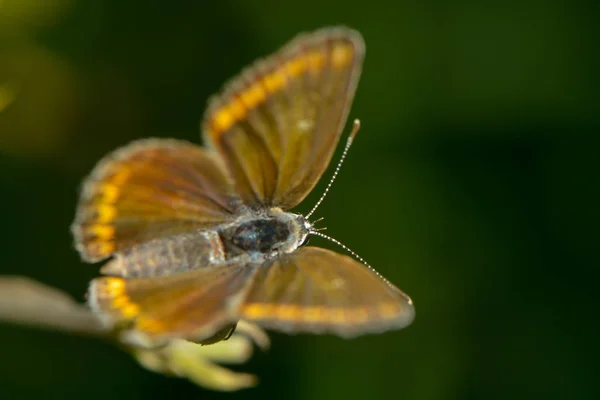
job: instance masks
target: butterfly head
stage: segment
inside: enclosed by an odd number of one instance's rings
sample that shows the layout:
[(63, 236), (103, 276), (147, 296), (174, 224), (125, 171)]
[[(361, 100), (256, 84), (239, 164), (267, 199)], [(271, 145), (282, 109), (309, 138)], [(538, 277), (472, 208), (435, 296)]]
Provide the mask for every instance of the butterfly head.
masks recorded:
[(272, 208), (269, 213), (279, 221), (287, 226), (289, 230), (289, 236), (284, 240), (283, 240), (279, 246), (279, 251), (287, 253), (291, 253), (299, 247), (305, 245), (313, 228), (313, 224), (306, 218), (300, 214), (285, 212), (278, 208)]
[(310, 234), (313, 230), (314, 225), (304, 216), (300, 214), (293, 214), (294, 221), (297, 227), (297, 235), (298, 247), (302, 246), (307, 244), (310, 236)]

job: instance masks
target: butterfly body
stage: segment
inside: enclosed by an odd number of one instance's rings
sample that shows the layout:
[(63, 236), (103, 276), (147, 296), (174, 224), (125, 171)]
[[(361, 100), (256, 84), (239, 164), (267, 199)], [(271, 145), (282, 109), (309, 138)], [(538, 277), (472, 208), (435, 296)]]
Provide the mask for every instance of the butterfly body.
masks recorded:
[(332, 333), (346, 338), (405, 326), (411, 323), (415, 313), (410, 298), (362, 261), (321, 248), (305, 246), (308, 235), (322, 236), (304, 216), (290, 211), (310, 193), (329, 164), (342, 131), (357, 84), (364, 55), (364, 41), (358, 32), (344, 28), (330, 28), (299, 36), (275, 54), (260, 61), (240, 74), (220, 95), (211, 100), (202, 125), (205, 147), (174, 139), (145, 139), (118, 149), (99, 162), (84, 183), (72, 229), (76, 247), (85, 262), (109, 261), (100, 269), (103, 276), (93, 280), (88, 291), (88, 305), (136, 345), (163, 343), (173, 337), (207, 343), (226, 338), (241, 319), (284, 332)]
[(309, 233), (311, 226), (301, 214), (287, 213), (278, 208), (272, 208), (266, 211), (255, 213), (250, 217), (245, 217), (233, 224), (218, 230), (227, 254), (243, 254), (253, 261), (262, 263), (280, 254), (293, 252), (305, 241)]
[(301, 214), (287, 213), (278, 208), (258, 210), (248, 210), (240, 213), (240, 217), (231, 223), (219, 225), (214, 229), (200, 229), (150, 241), (127, 249), (116, 255), (114, 259), (103, 267), (101, 271), (106, 275), (120, 276), (129, 278), (166, 276), (175, 273), (201, 268), (236, 263), (252, 263), (261, 264), (275, 257), (294, 251), (307, 239), (311, 226)]

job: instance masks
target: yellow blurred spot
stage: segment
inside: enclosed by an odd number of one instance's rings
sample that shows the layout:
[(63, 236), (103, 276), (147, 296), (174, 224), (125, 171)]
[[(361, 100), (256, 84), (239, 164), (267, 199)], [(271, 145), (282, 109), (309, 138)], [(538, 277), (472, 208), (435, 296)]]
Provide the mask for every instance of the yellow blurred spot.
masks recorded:
[(349, 61), (351, 57), (352, 52), (350, 47), (346, 44), (342, 44), (337, 46), (333, 49), (332, 59), (334, 68), (339, 68), (345, 66)]
[[(33, 157), (46, 156), (60, 157), (67, 147), (69, 135), (74, 133), (74, 122), (77, 117), (78, 94), (76, 88), (76, 77), (72, 72), (69, 64), (47, 49), (33, 43), (25, 42), (21, 44), (0, 49), (0, 67), (5, 81), (0, 82), (0, 109), (3, 109), (1, 116), (0, 152), (21, 156)], [(8, 29), (3, 20), (4, 10), (0, 10), (0, 42), (2, 38), (3, 29)], [(6, 82), (18, 84), (18, 93), (12, 86), (6, 86)], [(17, 99), (13, 98), (16, 93)]]
[(216, 131), (216, 135), (226, 130), (235, 122), (233, 117), (230, 113), (228, 109), (220, 109), (216, 114), (214, 118), (216, 126), (217, 124)]
[(317, 51), (313, 51), (308, 54), (308, 62), (311, 67), (312, 68), (316, 69), (320, 69), (322, 66), (324, 60), (324, 56), (321, 52)]
[(113, 298), (111, 303), (111, 307), (121, 313), (121, 319), (131, 319), (139, 314), (140, 310), (139, 306), (131, 302), (125, 294), (121, 294)]
[(110, 222), (114, 220), (116, 215), (116, 209), (114, 206), (103, 204), (99, 204), (97, 207), (97, 217), (96, 221), (99, 223), (106, 223)]
[(15, 91), (11, 89), (8, 85), (3, 85), (5, 86), (0, 86), (0, 112), (7, 108), (10, 104), (14, 102), (15, 98)]
[(232, 114), (235, 120), (239, 120), (243, 118), (246, 114), (247, 109), (244, 107), (243, 103), (239, 100), (234, 98), (231, 102), (229, 109), (230, 113)]
[(299, 57), (297, 58), (292, 60), (288, 62), (286, 66), (289, 74), (294, 77), (298, 76), (304, 72), (306, 68), (307, 60), (303, 57)]
[(111, 204), (115, 203), (119, 195), (119, 188), (113, 184), (104, 184), (100, 187), (101, 197), (101, 201), (105, 203)]
[(290, 305), (279, 305), (276, 310), (276, 316), (281, 319), (292, 320), (299, 320), (302, 314), (300, 309), (298, 306)]
[(272, 311), (273, 305), (255, 303), (251, 303), (244, 306), (243, 312), (248, 318), (255, 319), (267, 318), (272, 315)]
[(308, 321), (320, 322), (325, 319), (324, 318), (325, 316), (321, 308), (317, 307), (308, 307), (303, 310), (303, 312), (302, 319)]
[(275, 71), (267, 75), (263, 78), (263, 82), (269, 91), (273, 92), (277, 91), (283, 87), (286, 82), (286, 78), (284, 74), (279, 70), (275, 70)]
[(105, 285), (108, 291), (112, 291), (121, 293), (124, 289), (124, 280), (121, 278), (106, 278), (105, 281)]
[(129, 304), (129, 303), (128, 299), (124, 296), (123, 295), (119, 295), (119, 296), (114, 297), (112, 301), (112, 306), (116, 309), (121, 309)]
[(266, 99), (266, 94), (263, 88), (258, 84), (254, 84), (244, 91), (240, 93), (240, 97), (245, 104), (247, 108), (252, 108), (262, 102)]
[(30, 30), (50, 25), (58, 20), (63, 13), (67, 10), (71, 0), (0, 0), (0, 34), (4, 31), (15, 31)]
[(140, 310), (138, 306), (136, 304), (132, 303), (128, 303), (128, 304), (124, 306), (121, 310), (122, 314), (123, 313), (124, 317), (129, 319), (134, 317), (139, 314)]
[(111, 239), (115, 233), (115, 227), (108, 225), (101, 225), (91, 225), (86, 231), (87, 234), (90, 234), (98, 238), (105, 240)]
[(139, 318), (136, 322), (136, 326), (139, 330), (151, 333), (159, 332), (164, 330), (164, 325), (159, 320), (147, 318)]
[(140, 310), (139, 306), (131, 302), (125, 291), (126, 287), (126, 282), (121, 278), (104, 278), (103, 285), (99, 287), (100, 292), (97, 294), (102, 298), (107, 298), (111, 307), (121, 313), (121, 318), (130, 319), (139, 314)]

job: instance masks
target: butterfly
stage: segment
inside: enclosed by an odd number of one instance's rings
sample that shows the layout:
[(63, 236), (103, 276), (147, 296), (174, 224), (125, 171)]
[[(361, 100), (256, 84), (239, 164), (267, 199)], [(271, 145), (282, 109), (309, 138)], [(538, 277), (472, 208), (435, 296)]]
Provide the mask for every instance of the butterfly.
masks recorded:
[[(115, 324), (138, 345), (164, 342), (172, 338), (183, 338), (201, 343), (210, 343), (227, 338), (241, 319), (272, 330), (287, 332), (329, 333), (347, 337), (405, 327), (414, 320), (412, 300), (363, 261), (322, 248), (305, 245), (312, 234), (337, 241), (321, 233), (307, 217), (290, 211), (312, 191), (330, 162), (343, 130), (361, 72), (365, 49), (362, 35), (348, 28), (337, 26), (299, 35), (274, 54), (253, 64), (230, 82), (219, 95), (211, 99), (201, 126), (205, 147), (174, 139), (147, 139), (135, 141), (102, 159), (84, 181), (72, 229), (77, 250), (85, 262), (109, 261), (100, 269), (103, 276), (93, 280), (88, 291), (88, 303), (103, 319)], [(350, 135), (343, 158), (357, 129)]]

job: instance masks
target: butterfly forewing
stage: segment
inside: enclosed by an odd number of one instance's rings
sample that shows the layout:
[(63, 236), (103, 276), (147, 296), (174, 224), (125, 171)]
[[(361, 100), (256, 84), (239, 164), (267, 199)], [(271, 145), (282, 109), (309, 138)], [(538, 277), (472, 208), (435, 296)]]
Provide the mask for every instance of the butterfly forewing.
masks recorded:
[(203, 122), (203, 133), (206, 141), (214, 146), (224, 159), (228, 168), (235, 180), (238, 193), (246, 204), (276, 206), (286, 209), (294, 207), (311, 191), (329, 163), (347, 117), (361, 69), (364, 55), (364, 44), (361, 35), (349, 29), (336, 28), (299, 36), (279, 52), (248, 69), (230, 83), (221, 95), (212, 100)]
[(211, 227), (233, 219), (236, 205), (239, 201), (235, 194), (233, 185), (214, 155), (205, 149), (187, 142), (163, 139), (151, 139), (136, 142), (116, 151), (99, 163), (84, 184), (73, 228), (76, 246), (86, 261), (98, 261), (114, 253), (153, 239), (198, 228)]
[(252, 321), (269, 328), (290, 332), (326, 332), (348, 337), (370, 332), (378, 332), (393, 328), (400, 328), (409, 324), (415, 315), (410, 298), (367, 267), (351, 258), (331, 251), (314, 247), (305, 247), (260, 267), (249, 292), (245, 299), (240, 312), (241, 319)]

